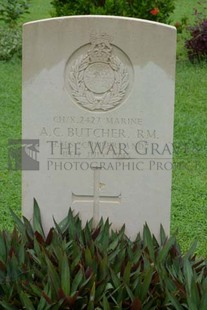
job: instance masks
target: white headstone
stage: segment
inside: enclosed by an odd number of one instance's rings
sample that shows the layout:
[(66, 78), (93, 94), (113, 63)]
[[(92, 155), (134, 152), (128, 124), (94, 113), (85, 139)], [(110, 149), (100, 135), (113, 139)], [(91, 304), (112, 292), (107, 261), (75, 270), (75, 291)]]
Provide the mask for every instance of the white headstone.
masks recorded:
[(53, 225), (53, 217), (58, 221), (62, 220), (67, 214), (69, 207), (78, 212), (84, 223), (93, 217), (96, 225), (101, 217), (110, 219), (114, 228), (119, 229), (125, 222), (127, 235), (134, 238), (146, 221), (154, 234), (158, 235), (161, 223), (169, 233), (170, 221), (173, 124), (176, 31), (174, 27), (147, 21), (129, 18), (98, 16), (79, 16), (50, 19), (24, 24), (23, 46), (23, 141), (26, 155), (23, 164), (23, 188), (23, 214), (28, 218), (32, 217), (34, 197), (40, 206), (43, 223), (46, 231)]

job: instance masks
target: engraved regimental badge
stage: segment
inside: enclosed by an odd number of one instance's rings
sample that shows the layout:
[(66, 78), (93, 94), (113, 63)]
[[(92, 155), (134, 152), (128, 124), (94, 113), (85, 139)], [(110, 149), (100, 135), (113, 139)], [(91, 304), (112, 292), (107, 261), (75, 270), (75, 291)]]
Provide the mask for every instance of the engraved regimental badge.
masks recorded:
[(127, 96), (131, 87), (133, 76), (133, 71), (131, 62), (126, 54), (117, 47), (111, 43), (112, 41), (111, 37), (106, 34), (96, 35), (98, 34), (92, 34), (90, 38), (90, 44), (85, 45), (73, 53), (66, 64), (65, 75), (65, 85), (67, 90), (70, 95), (78, 105), (90, 111), (101, 112), (107, 111), (113, 109), (122, 103)]

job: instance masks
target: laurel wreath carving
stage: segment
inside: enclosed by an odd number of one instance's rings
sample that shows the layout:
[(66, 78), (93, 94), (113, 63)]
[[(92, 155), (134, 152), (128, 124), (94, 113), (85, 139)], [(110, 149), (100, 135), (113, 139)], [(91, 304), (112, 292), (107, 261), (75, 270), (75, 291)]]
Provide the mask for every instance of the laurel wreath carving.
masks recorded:
[(111, 55), (109, 63), (108, 63), (114, 72), (114, 81), (113, 85), (110, 90), (109, 90), (103, 94), (96, 94), (87, 88), (84, 82), (84, 73), (90, 62), (89, 56), (86, 54), (85, 56), (83, 55), (78, 58), (71, 67), (69, 74), (68, 81), (70, 85), (72, 91), (72, 95), (80, 105), (87, 109), (92, 110), (90, 111), (99, 110), (105, 111), (115, 107), (119, 104), (124, 97), (129, 83), (129, 75), (127, 69), (117, 56)]

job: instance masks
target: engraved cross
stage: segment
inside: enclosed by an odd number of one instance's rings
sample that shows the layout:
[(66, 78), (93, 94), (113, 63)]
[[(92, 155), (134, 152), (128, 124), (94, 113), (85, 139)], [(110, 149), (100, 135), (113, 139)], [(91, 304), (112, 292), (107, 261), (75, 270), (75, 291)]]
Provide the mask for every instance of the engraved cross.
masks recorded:
[(72, 203), (91, 202), (93, 202), (93, 227), (97, 227), (99, 220), (99, 215), (100, 203), (119, 204), (121, 203), (121, 194), (116, 196), (101, 196), (100, 193), (101, 188), (100, 177), (100, 168), (94, 168), (94, 186), (93, 195), (79, 195), (72, 193)]

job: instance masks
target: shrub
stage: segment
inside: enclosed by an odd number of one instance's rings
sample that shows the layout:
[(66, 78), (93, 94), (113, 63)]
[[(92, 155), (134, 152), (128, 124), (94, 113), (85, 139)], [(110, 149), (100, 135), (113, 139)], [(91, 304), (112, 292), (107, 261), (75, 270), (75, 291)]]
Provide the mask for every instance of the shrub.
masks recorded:
[(107, 15), (126, 16), (147, 19), (166, 23), (170, 14), (171, 14), (174, 9), (174, 0), (148, 0), (144, 1), (140, 0), (72, 0), (52, 0), (51, 4), (53, 5), (54, 9), (54, 16), (80, 15), (95, 14), (103, 15)]
[(207, 60), (207, 18), (205, 14), (205, 12), (206, 8), (202, 8), (202, 13), (195, 9), (194, 13), (195, 17), (195, 21), (194, 25), (188, 28), (188, 29), (190, 33), (190, 38), (186, 40), (185, 45), (185, 46), (187, 50), (189, 60), (192, 62), (204, 60)]
[(182, 32), (186, 30), (188, 21), (188, 17), (184, 16), (185, 17), (182, 17), (180, 22), (178, 21), (173, 25), (176, 27), (177, 31), (178, 34), (182, 34)]
[(13, 27), (17, 25), (19, 19), (26, 13), (28, 13), (29, 3), (28, 5), (28, 0), (2, 0), (0, 6), (0, 20), (2, 20), (11, 27)]
[(14, 54), (16, 54), (20, 57), (21, 56), (22, 42), (22, 36), (21, 29), (20, 27), (10, 28), (5, 26), (1, 26), (0, 29), (0, 60), (8, 60), (12, 58)]
[(29, 4), (28, 0), (2, 0), (0, 4), (0, 21), (2, 21), (0, 28), (0, 60), (7, 60), (11, 59), (14, 54), (16, 54), (21, 57), (22, 43), (21, 29), (19, 25), (19, 21), (23, 15), (23, 14), (28, 13)]
[(13, 213), (17, 228), (12, 233), (0, 232), (0, 303), (1, 309), (78, 309), (101, 309), (105, 310), (112, 309), (207, 309), (207, 262), (201, 259), (197, 259), (194, 250), (194, 246), (183, 256), (174, 237), (167, 238), (161, 226), (159, 243), (145, 224), (142, 239), (139, 234), (134, 242), (130, 241), (124, 233), (124, 226), (119, 232), (111, 231), (109, 222), (101, 220), (98, 226), (94, 230), (90, 221), (82, 229), (80, 219), (69, 211), (68, 215), (60, 224), (56, 224), (45, 237), (42, 227), (39, 209), (35, 201), (34, 209), (33, 228), (27, 219), (23, 217), (23, 222)]

